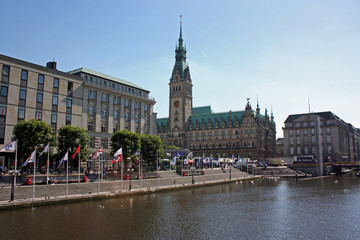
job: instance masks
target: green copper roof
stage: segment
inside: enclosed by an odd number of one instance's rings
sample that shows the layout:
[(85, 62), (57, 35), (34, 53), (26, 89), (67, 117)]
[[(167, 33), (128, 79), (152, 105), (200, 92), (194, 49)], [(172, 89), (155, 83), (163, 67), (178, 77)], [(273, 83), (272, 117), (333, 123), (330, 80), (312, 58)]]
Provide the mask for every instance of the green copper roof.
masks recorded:
[[(210, 120), (213, 129), (215, 126), (215, 122), (218, 121), (219, 123), (219, 127), (222, 126), (222, 121), (225, 121), (225, 126), (227, 127), (229, 126), (230, 112), (224, 112), (222, 113), (209, 113), (194, 115), (194, 114), (189, 118), (189, 122), (191, 122), (192, 123), (194, 127), (196, 127), (196, 123), (200, 123), (200, 128), (202, 123), (204, 119), (204, 121), (206, 128), (208, 128), (208, 124)], [(233, 121), (233, 125), (235, 124), (235, 120), (237, 119), (240, 121), (244, 113), (244, 111), (234, 111), (236, 112), (231, 112), (231, 120)]]
[(157, 121), (157, 127), (160, 128), (159, 131), (161, 131), (161, 128), (163, 125), (165, 129), (166, 132), (167, 130), (167, 124), (169, 119), (167, 118), (159, 118), (155, 121)]
[(211, 106), (204, 106), (202, 107), (196, 107), (192, 109), (192, 115), (208, 114), (212, 114), (213, 112), (211, 108)]
[(131, 82), (118, 78), (105, 74), (89, 69), (82, 67), (68, 72), (68, 74), (72, 74), (83, 73), (89, 74), (94, 76), (97, 77), (105, 79), (114, 81), (125, 85), (139, 89), (144, 91), (149, 92), (149, 91)]

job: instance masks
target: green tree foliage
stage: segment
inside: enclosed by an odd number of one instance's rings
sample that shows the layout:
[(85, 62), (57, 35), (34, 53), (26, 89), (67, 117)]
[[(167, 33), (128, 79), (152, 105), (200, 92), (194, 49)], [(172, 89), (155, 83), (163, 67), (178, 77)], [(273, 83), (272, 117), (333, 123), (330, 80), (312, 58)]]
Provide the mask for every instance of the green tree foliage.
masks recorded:
[(179, 147), (172, 145), (168, 146), (167, 145), (166, 150), (176, 150), (181, 149)]
[[(128, 130), (120, 130), (118, 131), (112, 135), (111, 140), (112, 141), (111, 146), (113, 150), (112, 153), (114, 154), (118, 149), (122, 148), (124, 165), (125, 167), (128, 165), (129, 161), (128, 162), (128, 157), (132, 157), (140, 147), (140, 138), (139, 134), (132, 132)], [(131, 159), (130, 161), (135, 163), (135, 159)]]
[(22, 157), (27, 158), (33, 151), (37, 145), (37, 153), (41, 152), (46, 145), (50, 142), (50, 146), (55, 146), (55, 137), (53, 133), (53, 130), (50, 125), (49, 125), (44, 122), (33, 119), (28, 121), (21, 121), (15, 125), (13, 131), (13, 135), (12, 140), (18, 140), (18, 155), (20, 159)]
[(145, 161), (148, 165), (156, 163), (156, 160), (155, 155), (157, 151), (157, 156), (162, 156), (163, 154), (162, 142), (160, 138), (158, 136), (150, 134), (143, 134), (140, 136), (141, 142), (141, 153), (143, 157), (144, 163)]
[(72, 165), (72, 161), (77, 163), (74, 165), (77, 165), (78, 158), (78, 154), (74, 160), (71, 159), (71, 155), (75, 152), (79, 144), (80, 144), (80, 152), (81, 156), (80, 157), (81, 161), (86, 161), (88, 157), (90, 152), (89, 147), (89, 137), (84, 129), (83, 129), (79, 127), (74, 127), (70, 125), (66, 125), (66, 126), (61, 127), (58, 132), (58, 154), (59, 158), (61, 158), (65, 155), (68, 150), (69, 152), (69, 165)]

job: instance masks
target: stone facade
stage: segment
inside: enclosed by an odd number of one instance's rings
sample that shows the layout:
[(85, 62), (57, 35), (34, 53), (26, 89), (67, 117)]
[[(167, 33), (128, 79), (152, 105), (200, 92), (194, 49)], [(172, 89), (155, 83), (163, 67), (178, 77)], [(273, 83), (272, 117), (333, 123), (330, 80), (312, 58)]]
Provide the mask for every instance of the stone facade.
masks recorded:
[(82, 127), (87, 130), (87, 133), (90, 137), (90, 147), (95, 151), (102, 147), (104, 148), (104, 152), (109, 154), (111, 150), (110, 147), (110, 138), (116, 131), (125, 129), (142, 134), (147, 133), (152, 134), (156, 134), (156, 127), (155, 123), (156, 115), (153, 111), (155, 100), (149, 96), (150, 92), (130, 82), (107, 75), (85, 68), (81, 68), (68, 72), (73, 75), (80, 76), (83, 81), (84, 90), (82, 112), (83, 116), (82, 121)]
[[(289, 157), (309, 155), (317, 156), (319, 141), (321, 144), (321, 150), (324, 161), (359, 161), (360, 153), (360, 129), (355, 128), (350, 124), (345, 122), (333, 113), (328, 111), (329, 112), (322, 112), (303, 114), (289, 115), (285, 122), (284, 133), (284, 154)], [(317, 139), (316, 130), (317, 117), (320, 119), (320, 139)]]
[[(46, 67), (1, 55), (0, 56), (0, 68), (1, 72), (0, 91), (0, 148), (11, 141), (13, 128), (19, 121), (24, 120), (36, 119), (41, 120), (51, 125), (55, 133), (60, 128), (68, 124), (86, 129), (90, 139), (90, 147), (92, 152), (97, 151), (101, 146), (105, 148), (104, 152), (110, 159), (110, 138), (115, 131), (125, 129), (141, 134), (145, 133), (156, 134), (156, 115), (153, 111), (155, 100), (149, 96), (150, 92), (130, 82), (100, 73), (84, 68), (77, 69), (68, 73), (57, 71), (55, 62), (49, 62)], [(9, 167), (8, 157), (14, 154), (2, 153), (0, 157), (0, 165)]]
[(176, 59), (169, 85), (169, 118), (163, 118), (157, 119), (157, 133), (163, 142), (164, 147), (174, 145), (183, 148), (187, 148), (193, 151), (195, 157), (200, 156), (227, 157), (250, 157), (254, 159), (261, 158), (274, 157), (276, 150), (276, 133), (273, 115), (269, 116), (265, 110), (265, 115), (261, 115), (259, 106), (253, 111), (249, 101), (246, 103), (244, 111), (231, 111), (223, 113), (214, 113), (210, 106), (200, 107), (193, 107), (192, 84), (189, 67), (186, 62), (186, 49), (183, 45), (182, 32), (182, 25), (180, 25), (180, 32), (179, 43), (175, 51), (176, 55)]

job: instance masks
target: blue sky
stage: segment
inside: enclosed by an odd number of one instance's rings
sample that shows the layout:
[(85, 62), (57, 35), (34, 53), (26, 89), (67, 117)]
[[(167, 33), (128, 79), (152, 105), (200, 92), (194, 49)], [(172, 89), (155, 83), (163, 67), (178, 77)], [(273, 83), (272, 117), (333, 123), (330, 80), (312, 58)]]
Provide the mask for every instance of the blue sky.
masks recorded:
[(168, 117), (168, 85), (175, 59), (175, 48), (179, 35), (179, 15), (183, 14), (183, 38), (188, 51), (187, 58), (193, 82), (193, 106), (211, 105), (215, 112), (243, 110), (248, 97), (254, 109), (258, 95), (261, 112), (273, 110), (277, 127), (277, 136), (281, 138), (283, 124), (288, 115), (308, 112), (308, 100), (309, 98), (311, 111), (332, 111), (346, 122), (350, 122), (356, 127), (360, 127), (360, 112), (357, 106), (359, 97), (360, 77), (360, 1), (342, 0), (233, 0), (193, 0), (171, 1), (167, 0), (99, 1), (66, 1), (23, 1), (13, 0), (2, 2), (2, 13), (0, 17), (0, 53), (12, 57), (42, 65), (54, 58), (60, 71), (69, 71), (80, 67), (84, 67), (130, 81), (149, 90), (157, 102), (155, 107), (158, 117)]

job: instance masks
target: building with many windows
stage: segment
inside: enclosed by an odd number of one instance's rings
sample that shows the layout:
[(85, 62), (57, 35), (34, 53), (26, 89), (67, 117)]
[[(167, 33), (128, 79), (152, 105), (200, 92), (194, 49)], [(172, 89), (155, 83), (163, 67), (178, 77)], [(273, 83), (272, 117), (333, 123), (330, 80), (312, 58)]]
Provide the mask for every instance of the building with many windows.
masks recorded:
[[(56, 62), (49, 62), (46, 67), (27, 62), (2, 55), (0, 55), (0, 67), (1, 71), (0, 92), (0, 147), (11, 141), (12, 133), (14, 127), (19, 121), (33, 119), (42, 120), (51, 125), (55, 132), (64, 125), (69, 124), (80, 127), (82, 126), (83, 112), (82, 114), (83, 85), (82, 78), (56, 70)], [(3, 165), (7, 160), (7, 154), (4, 154), (0, 159)]]
[[(285, 122), (284, 133), (284, 154), (289, 157), (309, 155), (317, 156), (319, 144), (320, 142), (322, 156), (325, 161), (359, 161), (360, 153), (360, 130), (347, 123), (331, 112), (325, 112), (307, 113), (301, 114), (289, 115)], [(318, 118), (320, 123), (319, 127), (320, 131), (317, 136), (317, 122)]]
[(125, 129), (142, 134), (147, 133), (156, 134), (156, 115), (153, 111), (155, 100), (149, 96), (150, 92), (130, 82), (104, 74), (85, 68), (80, 68), (69, 72), (69, 74), (79, 76), (83, 79), (83, 89), (84, 89), (82, 110), (83, 116), (82, 121), (82, 125), (90, 137), (90, 147), (95, 148), (103, 147), (106, 151), (110, 152), (110, 138), (116, 131)]
[[(156, 115), (153, 111), (155, 100), (149, 96), (150, 92), (130, 82), (100, 73), (84, 68), (77, 69), (68, 73), (56, 70), (56, 62), (49, 62), (45, 67), (6, 56), (0, 55), (1, 80), (0, 85), (0, 149), (11, 140), (13, 128), (20, 120), (38, 119), (50, 124), (55, 132), (60, 128), (68, 124), (86, 129), (90, 139), (90, 146), (93, 152), (104, 146), (105, 154), (110, 152), (110, 137), (118, 130), (127, 129), (140, 134), (147, 133), (156, 134)], [(0, 156), (0, 165), (9, 167), (8, 156), (13, 155), (5, 153)]]
[(276, 136), (275, 124), (273, 114), (270, 117), (265, 109), (265, 115), (260, 114), (260, 109), (258, 104), (255, 112), (252, 108), (248, 98), (244, 111), (230, 111), (222, 113), (214, 113), (210, 106), (198, 107), (193, 107), (192, 87), (193, 86), (189, 67), (186, 62), (186, 48), (184, 47), (182, 35), (182, 26), (180, 22), (180, 34), (176, 48), (175, 63), (169, 85), (169, 118), (157, 118), (157, 134), (161, 139), (165, 147), (173, 145), (183, 148), (187, 148), (193, 151), (195, 156), (229, 157), (233, 156), (257, 158), (261, 158), (274, 157), (276, 150)]

